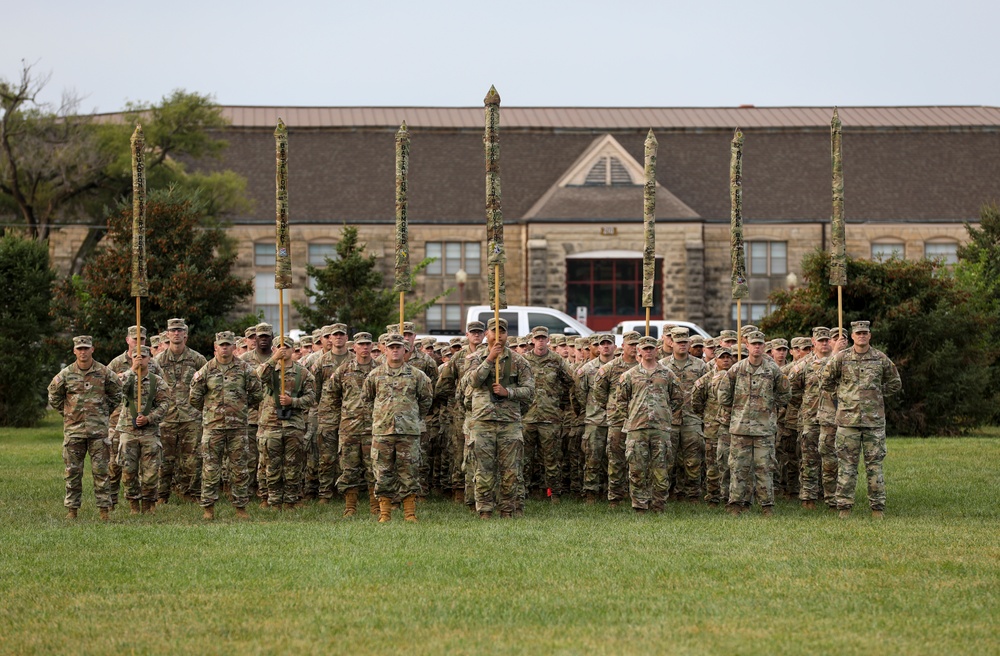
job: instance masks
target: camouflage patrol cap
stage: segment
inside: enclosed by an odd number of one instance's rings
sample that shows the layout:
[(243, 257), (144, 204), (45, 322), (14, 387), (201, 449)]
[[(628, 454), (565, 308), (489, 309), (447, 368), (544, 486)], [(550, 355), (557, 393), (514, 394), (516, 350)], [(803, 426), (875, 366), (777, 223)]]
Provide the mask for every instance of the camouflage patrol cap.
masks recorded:
[(151, 352), (150, 347), (144, 345), (142, 346), (141, 346), (139, 350), (141, 358), (142, 357), (151, 357)]
[(829, 339), (831, 335), (830, 334), (830, 329), (826, 327), (821, 326), (817, 326), (812, 329), (812, 339)]
[(320, 340), (322, 336), (322, 328), (318, 328), (314, 330), (311, 333), (314, 343), (318, 340)]
[(717, 339), (719, 344), (725, 340), (737, 340), (738, 336), (737, 332), (733, 330), (722, 330), (719, 335)]
[(696, 334), (691, 336), (690, 340), (691, 342), (691, 347), (700, 346), (704, 346), (706, 341), (704, 337), (700, 335)]
[(455, 336), (457, 337), (452, 337), (449, 341), (449, 345), (454, 348), (455, 347), (461, 347), (463, 338), (459, 336)]
[(734, 348), (727, 346), (723, 346), (717, 348), (715, 355), (718, 357), (726, 356), (733, 357), (734, 355)]
[(759, 343), (763, 344), (766, 343), (766, 339), (764, 333), (758, 330), (750, 333), (746, 336), (746, 341), (751, 344), (755, 343)]
[(553, 346), (561, 346), (567, 344), (567, 339), (565, 335), (560, 333), (557, 333), (551, 336), (551, 342)]
[(690, 334), (687, 328), (679, 327), (675, 327), (670, 331), (670, 335), (671, 339), (675, 342), (690, 342)]
[(650, 336), (643, 336), (639, 338), (637, 344), (639, 349), (654, 348), (658, 348), (658, 340)]
[(236, 344), (236, 339), (234, 333), (231, 331), (222, 331), (215, 334), (215, 345), (230, 344)]
[(348, 330), (346, 324), (340, 323), (335, 323), (330, 326), (331, 332), (330, 334), (336, 334), (340, 333), (344, 334), (348, 334)]
[(800, 348), (801, 344), (801, 337), (795, 336), (797, 337), (793, 337), (790, 341), (790, 347), (793, 348)]
[(769, 352), (773, 350), (773, 345), (771, 340), (765, 342), (765, 352)]
[[(490, 318), (487, 323), (487, 330), (494, 330), (496, 325), (496, 318)], [(507, 331), (508, 327), (508, 323), (506, 319), (501, 317), (499, 320), (499, 325), (502, 330)]]
[[(402, 334), (411, 333), (415, 333), (415, 325), (413, 322), (405, 321), (403, 323), (403, 327)], [(399, 328), (399, 324), (397, 321), (396, 323), (390, 324), (386, 326), (387, 333), (400, 333)]]
[(354, 334), (352, 341), (356, 344), (372, 343), (372, 337), (371, 333), (367, 332), (358, 332)]
[(274, 335), (273, 328), (270, 323), (260, 323), (255, 327), (256, 335), (264, 335), (273, 336)]
[(589, 347), (591, 340), (589, 337), (579, 337), (575, 339), (574, 345), (576, 349), (585, 349)]
[[(129, 326), (127, 333), (128, 338), (136, 339), (136, 326), (132, 325), (134, 326)], [(143, 338), (147, 338), (147, 331), (144, 325), (141, 329), (141, 334)]]
[(588, 345), (592, 346), (596, 346), (600, 341), (601, 333), (594, 333), (587, 338), (588, 342)]
[(749, 324), (742, 326), (741, 330), (741, 334), (745, 339), (751, 332), (761, 332), (757, 326)]
[(301, 347), (309, 346), (313, 346), (313, 337), (310, 335), (303, 335), (299, 341)]
[(842, 329), (838, 327), (839, 328), (831, 328), (830, 333), (831, 339), (837, 339), (841, 337), (847, 337), (847, 331)]
[(389, 333), (381, 333), (379, 337), (377, 341), (379, 342), (377, 343), (384, 345), (389, 335)]
[(93, 348), (93, 338), (89, 335), (81, 335), (73, 337), (74, 346), (74, 350), (78, 348)]
[(174, 329), (187, 330), (188, 328), (186, 324), (184, 319), (180, 318), (172, 318), (168, 319), (167, 326), (167, 331), (174, 330)]
[(333, 325), (332, 324), (328, 325), (321, 326), (320, 333), (321, 337), (325, 337), (332, 334)]
[(436, 337), (424, 337), (420, 341), (422, 348), (427, 348), (436, 345), (437, 341)]
[(157, 335), (154, 335), (150, 341), (150, 345), (154, 347), (158, 346), (162, 340), (161, 341), (161, 337), (158, 333)]
[(531, 329), (531, 335), (532, 339), (535, 337), (540, 336), (549, 337), (549, 329), (544, 326), (536, 326)]
[(398, 345), (401, 346), (406, 346), (407, 342), (402, 334), (396, 333), (391, 333), (386, 335), (385, 345), (388, 346)]
[(615, 343), (615, 339), (612, 333), (600, 333), (598, 336), (598, 344), (603, 344), (601, 343), (608, 342)]
[(247, 328), (246, 327), (244, 334), (245, 338), (255, 337), (256, 335), (256, 326), (251, 326)]
[(782, 348), (787, 350), (789, 345), (787, 340), (783, 338), (774, 338), (771, 343), (773, 349), (777, 350)]
[(468, 346), (470, 343), (468, 338), (466, 337), (462, 337), (461, 340), (461, 344), (464, 348), (464, 346)]
[(478, 331), (482, 332), (486, 329), (484, 324), (480, 321), (469, 321), (466, 327), (466, 332), (473, 332)]
[(852, 333), (859, 333), (870, 332), (870, 321), (855, 321), (850, 324)]
[(628, 331), (623, 334), (623, 344), (638, 344), (641, 338), (642, 337), (638, 331)]
[(712, 337), (704, 340), (704, 346), (707, 348), (716, 348), (718, 343), (716, 338)]

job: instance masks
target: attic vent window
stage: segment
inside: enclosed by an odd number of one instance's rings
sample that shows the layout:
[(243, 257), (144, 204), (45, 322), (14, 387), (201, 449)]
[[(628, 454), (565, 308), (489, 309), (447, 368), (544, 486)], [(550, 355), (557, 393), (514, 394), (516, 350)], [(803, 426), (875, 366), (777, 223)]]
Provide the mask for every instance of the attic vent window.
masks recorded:
[(600, 158), (588, 172), (584, 182), (584, 186), (631, 186), (635, 184), (627, 169), (617, 157), (606, 156)]

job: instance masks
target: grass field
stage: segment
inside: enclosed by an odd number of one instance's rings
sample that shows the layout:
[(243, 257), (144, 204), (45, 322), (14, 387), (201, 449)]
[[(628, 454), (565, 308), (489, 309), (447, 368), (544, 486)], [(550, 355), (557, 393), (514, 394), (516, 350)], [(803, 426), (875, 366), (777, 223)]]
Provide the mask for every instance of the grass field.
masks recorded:
[(950, 439), (890, 439), (886, 468), (888, 507), (884, 522), (869, 518), (862, 490), (854, 517), (842, 521), (828, 511), (807, 512), (786, 500), (769, 521), (756, 513), (736, 519), (704, 507), (669, 505), (665, 515), (636, 517), (626, 510), (568, 502), (556, 507), (530, 501), (523, 520), (480, 522), (465, 510), (439, 499), (419, 506), (419, 525), (341, 519), (341, 503), (276, 514), (252, 509), (252, 522), (237, 522), (229, 505), (219, 505), (219, 521), (205, 525), (196, 506), (170, 504), (152, 517), (131, 517), (120, 508), (108, 524), (99, 523), (88, 483), (79, 521), (64, 521), (59, 425), (51, 420), (39, 430), (0, 430), (0, 652), (7, 653), (513, 653), (568, 653), (905, 654), (1000, 653), (1000, 441), (991, 436)]

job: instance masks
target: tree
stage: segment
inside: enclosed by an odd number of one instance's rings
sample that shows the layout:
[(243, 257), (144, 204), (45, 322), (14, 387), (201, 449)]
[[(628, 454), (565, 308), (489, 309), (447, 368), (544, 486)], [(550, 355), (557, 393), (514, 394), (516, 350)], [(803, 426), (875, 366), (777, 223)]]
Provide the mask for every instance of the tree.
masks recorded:
[(43, 241), (29, 240), (17, 235), (10, 234), (0, 237), (0, 283), (4, 291), (4, 301), (0, 306), (0, 352), (4, 353), (5, 373), (0, 379), (0, 426), (32, 426), (44, 415), (46, 403), (46, 386), (54, 373), (52, 360), (45, 349), (44, 338), (50, 334), (52, 321), (50, 313), (51, 289), (55, 274), (49, 267), (47, 244)]
[[(231, 171), (208, 173), (189, 173), (181, 160), (219, 158), (227, 143), (211, 136), (211, 132), (228, 124), (210, 97), (177, 90), (157, 104), (130, 103), (119, 117), (78, 115), (79, 100), (66, 94), (57, 108), (37, 100), (49, 77), (35, 75), (29, 65), (24, 66), (18, 82), (0, 81), (0, 213), (20, 218), (33, 238), (46, 239), (54, 225), (64, 222), (103, 225), (107, 207), (131, 193), (131, 159), (129, 139), (136, 122), (142, 122), (147, 144), (147, 182), (151, 188), (174, 186), (180, 189), (199, 189), (206, 214), (212, 217), (245, 206), (245, 179)], [(74, 259), (71, 272), (77, 273), (104, 235), (103, 230), (90, 230)]]
[(990, 337), (987, 341), (989, 352), (991, 388), (995, 392), (989, 405), (993, 408), (991, 423), (1000, 423), (1000, 206), (995, 202), (983, 204), (980, 213), (980, 224), (978, 228), (967, 223), (966, 228), (969, 235), (969, 242), (958, 249), (959, 264), (956, 268), (956, 277), (975, 292), (972, 301), (973, 305), (989, 317)]
[[(221, 224), (207, 219), (201, 197), (186, 190), (167, 189), (150, 192), (147, 204), (147, 237), (149, 296), (142, 299), (142, 323), (151, 333), (164, 329), (168, 318), (181, 317), (189, 324), (190, 347), (204, 354), (211, 354), (215, 331), (239, 329), (257, 318), (234, 321), (227, 316), (253, 293), (253, 282), (235, 277), (232, 272), (237, 258), (236, 246)], [(89, 334), (94, 337), (97, 360), (104, 362), (123, 350), (125, 331), (135, 323), (135, 301), (131, 294), (131, 268), (132, 220), (131, 205), (123, 202), (108, 220), (109, 244), (88, 261), (82, 274), (65, 279), (58, 287), (57, 314), (63, 321), (62, 328), (72, 334)]]
[[(986, 341), (989, 333), (989, 317), (970, 303), (973, 295), (942, 262), (926, 260), (909, 261), (894, 258), (884, 262), (848, 259), (848, 285), (843, 289), (845, 329), (852, 320), (871, 320), (874, 344), (896, 363), (903, 381), (903, 394), (887, 403), (888, 427), (895, 432), (915, 435), (954, 434), (980, 426), (990, 417), (989, 354)], [(763, 331), (777, 335), (808, 335), (812, 325), (837, 326), (836, 289), (827, 284), (829, 273), (829, 254), (818, 251), (803, 259), (805, 285), (796, 289), (772, 293), (771, 300), (781, 308), (761, 321)]]
[[(336, 248), (337, 258), (326, 258), (326, 266), (322, 268), (307, 265), (307, 274), (316, 281), (316, 290), (306, 289), (306, 295), (312, 300), (312, 304), (293, 302), (304, 321), (303, 329), (310, 331), (333, 322), (346, 323), (350, 333), (365, 331), (376, 337), (384, 331), (386, 325), (398, 320), (398, 293), (382, 287), (383, 276), (377, 269), (375, 254), (364, 255), (365, 244), (359, 243), (357, 227), (345, 225)], [(441, 296), (427, 301), (416, 300), (405, 303), (404, 317), (414, 317), (420, 315)], [(426, 267), (433, 259), (425, 259), (414, 268), (411, 275)], [(442, 296), (452, 292), (448, 289)]]

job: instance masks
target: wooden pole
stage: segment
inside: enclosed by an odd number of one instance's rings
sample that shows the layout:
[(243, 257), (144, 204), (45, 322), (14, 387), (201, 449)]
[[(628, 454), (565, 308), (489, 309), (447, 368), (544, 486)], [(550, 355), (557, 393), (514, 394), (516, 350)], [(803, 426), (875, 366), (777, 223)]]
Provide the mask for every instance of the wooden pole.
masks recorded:
[(738, 362), (741, 358), (742, 331), (741, 316), (741, 299), (737, 298), (737, 356)]
[(843, 336), (843, 311), (842, 290), (842, 286), (838, 284), (837, 288), (838, 296), (838, 327), (840, 331), (840, 335)]
[(399, 332), (402, 336), (404, 332), (404, 294), (406, 293), (401, 291), (399, 294)]
[(645, 311), (645, 336), (649, 337), (650, 333), (650, 308), (646, 306)]
[[(284, 320), (283, 288), (279, 288), (279, 348), (284, 348)], [(280, 380), (280, 391), (281, 395), (285, 395), (285, 365), (283, 357), (279, 362)]]
[[(494, 274), (494, 297), (495, 301), (494, 306), (494, 335), (498, 339), (499, 326), (500, 290), (500, 264), (496, 264)], [(495, 364), (495, 380), (498, 385), (501, 379), (500, 362), (500, 358), (498, 358)]]
[[(135, 296), (136, 304), (136, 358), (141, 358), (141, 348), (142, 344), (141, 333), (141, 296)], [(137, 375), (137, 411), (141, 413), (142, 403), (142, 386), (141, 377)]]

